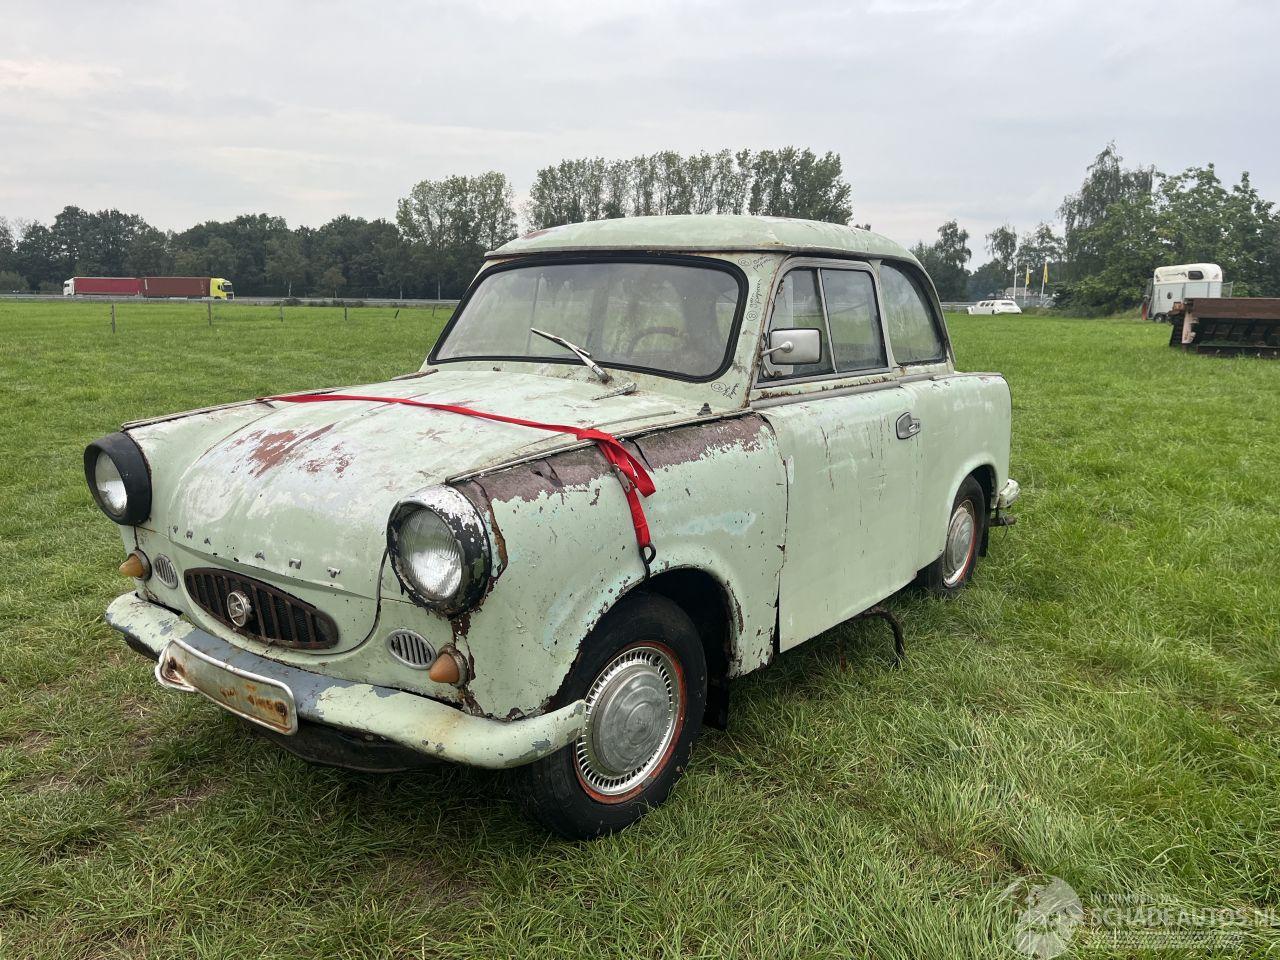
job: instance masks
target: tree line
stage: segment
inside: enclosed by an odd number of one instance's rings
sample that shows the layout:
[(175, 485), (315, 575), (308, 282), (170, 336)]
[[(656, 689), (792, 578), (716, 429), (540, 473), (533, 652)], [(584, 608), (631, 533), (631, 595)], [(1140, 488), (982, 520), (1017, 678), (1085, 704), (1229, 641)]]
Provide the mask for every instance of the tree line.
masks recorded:
[(1237, 296), (1280, 296), (1280, 216), (1272, 202), (1262, 199), (1246, 171), (1235, 185), (1225, 186), (1211, 163), (1170, 175), (1151, 166), (1128, 167), (1112, 142), (1089, 165), (1080, 188), (1064, 197), (1058, 209), (1061, 231), (1045, 221), (1021, 235), (1010, 223), (999, 226), (984, 237), (989, 260), (971, 272), (966, 269), (970, 258), (969, 233), (950, 220), (939, 228), (937, 241), (912, 248), (934, 279), (942, 299), (980, 299), (1026, 283), (1029, 272), (1032, 290), (1039, 289), (1046, 267), (1057, 305), (1081, 313), (1109, 313), (1135, 306), (1156, 266), (1192, 262), (1220, 263)]
[[(181, 231), (162, 231), (135, 214), (66, 206), (50, 224), (0, 220), (0, 290), (59, 292), (66, 277), (90, 275), (209, 275), (230, 278), (241, 295), (351, 297), (457, 297), (473, 276), (484, 254), (517, 235), (520, 223), (511, 183), (503, 173), (494, 171), (419, 182), (397, 204), (394, 220), (340, 216), (319, 227), (289, 227), (283, 218), (262, 213), (206, 222)], [(1057, 212), (1060, 226), (1044, 222), (1023, 233), (1005, 223), (983, 237), (989, 260), (971, 271), (971, 235), (954, 219), (940, 225), (936, 240), (911, 248), (933, 278), (943, 301), (995, 296), (1030, 271), (1034, 290), (1047, 267), (1058, 304), (1091, 313), (1133, 306), (1156, 265), (1200, 261), (1219, 262), (1240, 295), (1280, 296), (1280, 213), (1254, 189), (1247, 172), (1230, 188), (1222, 183), (1212, 164), (1167, 176), (1151, 166), (1127, 167), (1112, 143), (1086, 169), (1081, 187), (1064, 198)], [(777, 150), (726, 150), (688, 154), (665, 151), (624, 159), (565, 159), (537, 171), (522, 212), (531, 230), (586, 220), (645, 215), (747, 213), (848, 223), (853, 219), (852, 192), (838, 155), (788, 146)]]
[[(63, 280), (73, 276), (206, 275), (230, 278), (241, 295), (348, 297), (450, 298), (460, 296), (487, 252), (515, 237), (519, 229), (513, 189), (505, 174), (492, 172), (418, 182), (398, 203), (394, 220), (340, 216), (319, 227), (289, 227), (284, 218), (261, 213), (202, 223), (182, 231), (162, 231), (135, 214), (67, 206), (49, 223), (0, 221), (0, 291), (61, 292)], [(847, 222), (852, 215), (849, 184), (844, 180), (839, 156), (790, 147), (779, 150), (702, 153), (685, 157), (669, 151), (623, 161), (569, 160), (538, 170), (526, 209), (527, 223), (534, 229), (587, 219), (648, 214), (746, 212)]]

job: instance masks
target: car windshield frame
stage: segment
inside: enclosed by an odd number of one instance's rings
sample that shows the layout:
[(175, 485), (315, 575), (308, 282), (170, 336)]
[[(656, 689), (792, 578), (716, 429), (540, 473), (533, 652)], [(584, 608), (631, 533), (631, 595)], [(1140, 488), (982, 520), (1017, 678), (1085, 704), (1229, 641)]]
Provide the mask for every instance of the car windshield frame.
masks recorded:
[(725, 341), (723, 358), (714, 371), (706, 374), (693, 375), (663, 368), (618, 362), (606, 357), (592, 356), (601, 367), (649, 375), (692, 383), (710, 382), (719, 379), (731, 367), (737, 348), (746, 306), (749, 281), (742, 267), (730, 260), (704, 256), (602, 250), (584, 253), (519, 256), (483, 269), (471, 283), (427, 356), (427, 363), (434, 364), (465, 362), (513, 362), (535, 364), (554, 363), (587, 369), (576, 356), (476, 355), (440, 358), (439, 352), (462, 317), (476, 292), (485, 281), (499, 273), (522, 268), (552, 265), (637, 263), (642, 264), (658, 263), (718, 270), (732, 276), (737, 286), (737, 296), (733, 315)]

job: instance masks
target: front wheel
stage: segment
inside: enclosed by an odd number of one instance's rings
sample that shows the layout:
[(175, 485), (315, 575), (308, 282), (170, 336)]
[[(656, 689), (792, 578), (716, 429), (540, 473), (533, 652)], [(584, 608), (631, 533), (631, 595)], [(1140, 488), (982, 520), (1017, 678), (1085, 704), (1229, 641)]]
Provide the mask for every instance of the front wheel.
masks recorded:
[(919, 573), (918, 581), (922, 587), (938, 597), (953, 597), (968, 584), (977, 565), (979, 547), (985, 532), (987, 517), (986, 497), (979, 483), (972, 477), (968, 477), (961, 485), (954, 499), (949, 517), (944, 548), (941, 556)]
[(590, 839), (622, 829), (664, 800), (686, 767), (705, 710), (707, 683), (705, 656), (693, 622), (676, 603), (659, 595), (641, 594), (622, 600), (589, 635), (565, 684), (564, 701), (585, 700), (585, 727), (578, 740), (558, 752), (515, 771), (521, 800), (533, 818), (555, 832), (570, 839)]

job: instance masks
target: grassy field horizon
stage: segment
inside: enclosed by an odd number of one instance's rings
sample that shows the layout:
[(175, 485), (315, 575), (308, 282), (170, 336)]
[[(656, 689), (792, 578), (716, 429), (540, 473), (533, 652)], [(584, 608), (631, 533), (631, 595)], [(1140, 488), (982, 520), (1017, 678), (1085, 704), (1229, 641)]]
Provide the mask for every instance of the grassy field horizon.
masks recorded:
[[(623, 834), (580, 846), (551, 838), (522, 818), (498, 775), (446, 765), (420, 773), (378, 777), (307, 765), (255, 736), (205, 701), (160, 690), (149, 668), (101, 619), (103, 607), (127, 586), (116, 573), (121, 542), (83, 487), (82, 446), (134, 418), (303, 388), (377, 381), (418, 368), (447, 317), (445, 309), (333, 308), (216, 307), (211, 327), (203, 303), (118, 306), (114, 334), (106, 304), (0, 302), (0, 557), (7, 574), (0, 588), (0, 958), (381, 957), (1015, 957), (1009, 886), (1061, 877), (1089, 907), (1128, 894), (1189, 910), (1280, 911), (1280, 362), (1193, 356), (1167, 348), (1168, 327), (1134, 321), (1018, 316), (948, 318), (961, 369), (1003, 371), (1014, 395), (1012, 474), (1024, 487), (1015, 528), (997, 531), (971, 589), (953, 603), (904, 592), (887, 601), (906, 626), (908, 661), (892, 670), (883, 624), (841, 625), (734, 684), (728, 732), (706, 731), (672, 800)], [(1248, 925), (1237, 941), (1203, 955), (1276, 955), (1278, 930)], [(1133, 956), (1087, 924), (1077, 930), (1068, 956)]]

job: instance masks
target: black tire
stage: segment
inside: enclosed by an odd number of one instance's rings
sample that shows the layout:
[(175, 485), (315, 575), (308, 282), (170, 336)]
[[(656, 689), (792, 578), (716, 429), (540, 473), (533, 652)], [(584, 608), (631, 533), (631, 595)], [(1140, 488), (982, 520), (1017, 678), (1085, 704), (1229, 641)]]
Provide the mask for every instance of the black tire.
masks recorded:
[[(938, 597), (949, 598), (956, 596), (970, 581), (976, 568), (988, 521), (988, 511), (985, 492), (973, 476), (965, 479), (959, 487), (948, 515), (947, 535), (942, 555), (918, 574), (917, 582), (922, 588)], [(957, 556), (950, 556), (953, 543), (953, 527), (957, 521), (957, 513), (965, 508), (971, 511), (973, 525), (965, 558), (961, 562)]]
[[(635, 783), (618, 776), (621, 783), (601, 785), (601, 790), (617, 789), (617, 793), (599, 793), (588, 779), (601, 776), (590, 759), (591, 727), (580, 740), (555, 753), (512, 772), (519, 800), (533, 819), (566, 839), (589, 840), (624, 828), (664, 801), (686, 768), (693, 744), (701, 728), (707, 693), (707, 672), (701, 640), (690, 618), (678, 605), (663, 596), (641, 593), (624, 598), (588, 636), (561, 692), (561, 704), (587, 698), (598, 679), (605, 682), (605, 674), (629, 658), (654, 657), (654, 675), (670, 676), (668, 690), (680, 690), (670, 709), (675, 720), (661, 724), (663, 735), (647, 756), (652, 769), (634, 768)], [(602, 717), (610, 716), (603, 699), (597, 701)]]

